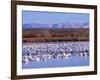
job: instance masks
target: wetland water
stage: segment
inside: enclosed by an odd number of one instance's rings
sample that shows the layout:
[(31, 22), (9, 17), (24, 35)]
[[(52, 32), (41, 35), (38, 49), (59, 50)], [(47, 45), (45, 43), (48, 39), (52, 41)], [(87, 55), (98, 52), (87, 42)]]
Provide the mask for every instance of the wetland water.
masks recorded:
[(89, 66), (89, 42), (87, 41), (77, 41), (73, 42), (40, 42), (36, 43), (38, 42), (30, 43), (23, 43), (22, 61), (22, 69), (43, 68), (49, 68), (64, 67), (73, 67), (77, 66), (75, 67), (79, 66), (77, 67), (82, 66)]

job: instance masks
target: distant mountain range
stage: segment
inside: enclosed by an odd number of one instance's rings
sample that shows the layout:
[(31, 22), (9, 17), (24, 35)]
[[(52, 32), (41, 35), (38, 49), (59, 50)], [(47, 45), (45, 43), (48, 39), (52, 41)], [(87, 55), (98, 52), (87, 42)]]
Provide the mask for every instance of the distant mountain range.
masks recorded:
[(44, 28), (48, 29), (49, 27), (49, 29), (53, 28), (57, 29), (62, 28), (89, 28), (89, 23), (66, 23), (52, 24), (40, 24), (34, 23), (31, 23), (27, 24), (23, 24), (23, 29), (24, 29), (37, 28), (35, 29), (40, 28)]

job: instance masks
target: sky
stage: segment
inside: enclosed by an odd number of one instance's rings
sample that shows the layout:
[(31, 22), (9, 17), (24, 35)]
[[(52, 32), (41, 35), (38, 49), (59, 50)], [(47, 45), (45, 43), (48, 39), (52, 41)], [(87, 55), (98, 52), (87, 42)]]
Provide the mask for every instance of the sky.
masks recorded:
[(32, 11), (22, 11), (22, 20), (23, 24), (35, 23), (40, 24), (51, 24), (66, 23), (89, 23), (89, 14), (87, 13), (82, 13), (84, 14), (80, 13), (69, 13), (65, 12), (67, 13), (61, 12), (46, 12)]

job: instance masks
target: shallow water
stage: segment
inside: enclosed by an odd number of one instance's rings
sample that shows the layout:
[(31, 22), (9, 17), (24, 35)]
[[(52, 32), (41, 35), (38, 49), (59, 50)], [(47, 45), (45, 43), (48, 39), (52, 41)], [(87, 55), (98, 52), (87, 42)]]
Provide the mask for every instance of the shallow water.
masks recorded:
[(80, 66), (89, 66), (89, 57), (69, 57), (71, 58), (63, 59), (53, 59), (45, 61), (34, 62), (30, 63), (26, 63), (26, 65), (24, 62), (22, 68), (25, 69), (38, 68), (48, 68), (52, 67), (50, 68), (57, 67), (67, 67)]
[[(44, 60), (30, 62), (26, 63), (22, 63), (22, 69), (30, 69), (34, 68), (32, 69), (37, 68), (49, 68), (64, 67), (75, 67), (79, 66), (77, 67), (82, 66), (89, 66), (89, 56), (71, 56), (67, 58), (59, 58), (61, 59), (58, 58), (46, 60), (42, 61)], [(23, 48), (30, 47), (34, 49), (36, 49), (33, 47), (37, 47), (38, 49), (38, 46), (42, 48), (45, 47), (47, 46), (45, 45), (50, 46), (55, 48), (52, 49), (55, 49), (59, 47), (60, 45), (61, 47), (60, 48), (64, 47), (63, 46), (70, 49), (73, 48), (72, 50), (75, 50), (76, 48), (76, 52), (78, 50), (82, 50), (86, 49), (89, 50), (89, 42), (88, 41), (84, 41), (80, 42), (82, 41), (78, 42), (79, 41), (75, 42), (59, 42), (61, 43), (54, 42), (50, 42), (36, 43), (23, 44)], [(60, 44), (59, 45), (59, 46), (56, 45)], [(23, 54), (25, 54), (24, 52)]]

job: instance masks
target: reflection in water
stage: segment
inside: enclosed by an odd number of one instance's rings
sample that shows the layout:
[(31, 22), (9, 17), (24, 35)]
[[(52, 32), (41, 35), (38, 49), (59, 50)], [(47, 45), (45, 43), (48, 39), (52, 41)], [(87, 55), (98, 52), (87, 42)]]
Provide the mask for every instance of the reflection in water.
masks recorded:
[(89, 64), (89, 42), (83, 41), (85, 42), (41, 42), (35, 43), (37, 42), (33, 43), (23, 43), (22, 61), (23, 65), (22, 66), (23, 69), (36, 68), (41, 68), (56, 67), (66, 67), (71, 66), (69, 67), (74, 66), (88, 66)]

